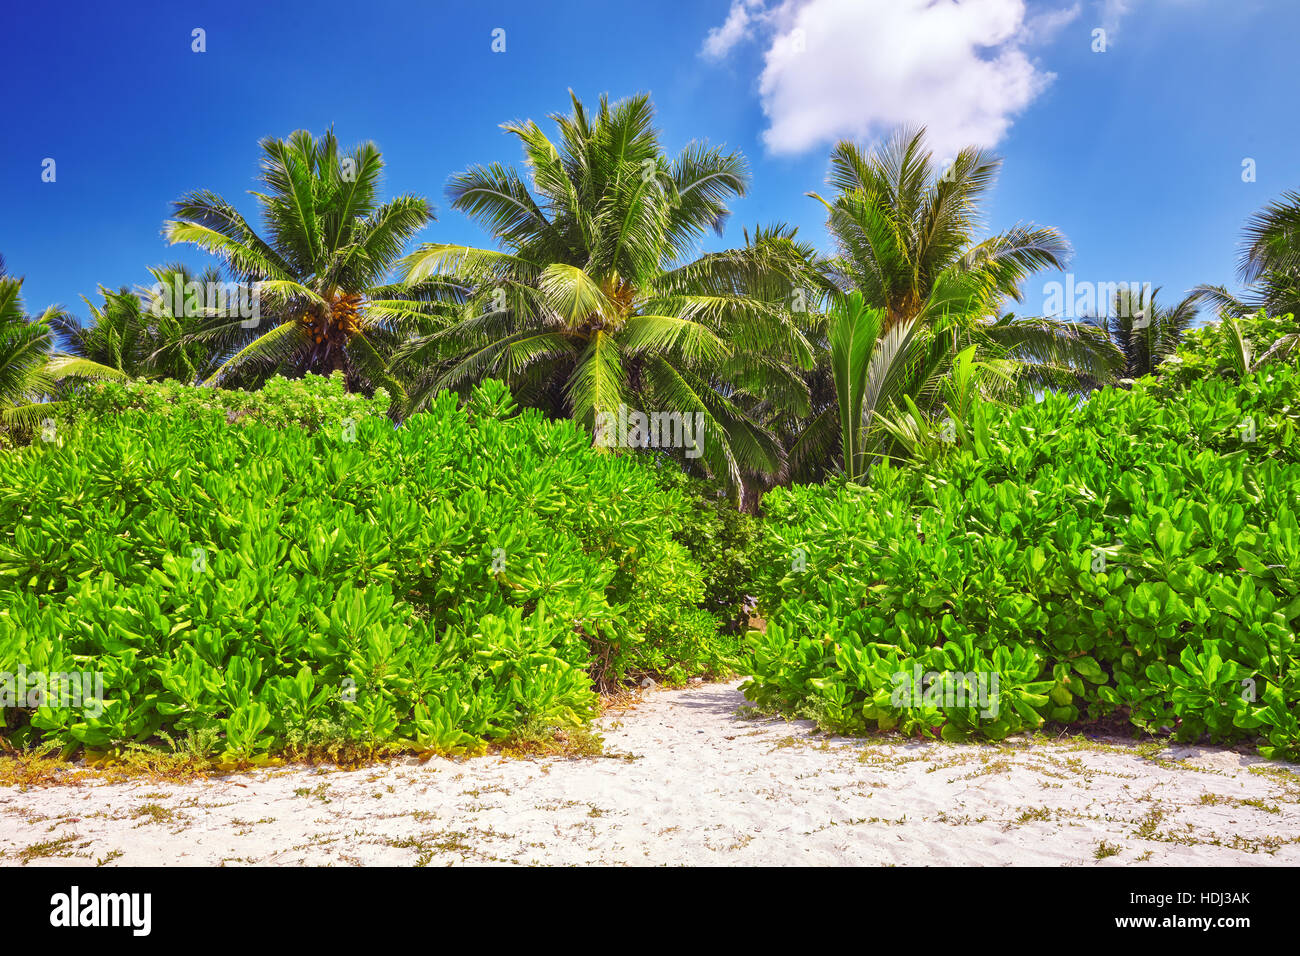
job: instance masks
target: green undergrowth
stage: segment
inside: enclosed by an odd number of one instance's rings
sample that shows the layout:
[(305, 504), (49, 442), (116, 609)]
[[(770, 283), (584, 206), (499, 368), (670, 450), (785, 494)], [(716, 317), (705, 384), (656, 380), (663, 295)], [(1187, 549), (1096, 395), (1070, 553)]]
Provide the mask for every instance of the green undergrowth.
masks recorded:
[(1265, 366), (1240, 382), (1209, 376), (1172, 391), (1143, 379), (1131, 390), (1105, 389), (1080, 402), (1058, 394), (982, 422), (972, 439), (927, 465), (875, 468), (869, 488), (846, 484), (776, 490), (765, 499), (764, 550), (773, 558), (759, 568), (756, 592), (768, 623), (765, 634), (751, 634), (745, 693), (760, 705), (815, 717), (824, 727), (850, 733), (896, 728), (904, 733), (997, 739), (1045, 725), (1127, 721), (1134, 729), (1184, 740), (1252, 741), (1266, 757), (1300, 758), (1300, 655), (1295, 638), (1300, 609), (1300, 373), (1293, 362)]
[(3, 741), (12, 749), (55, 743), (65, 752), (122, 757), (136, 748), (234, 764), (305, 755), (331, 755), (343, 760), (401, 750), (468, 754), (490, 746), (538, 746), (542, 727), (559, 741), (578, 732), (597, 711), (598, 691), (647, 673), (674, 678), (726, 672), (734, 663), (736, 637), (720, 637), (705, 571), (679, 536), (700, 508), (696, 491), (665, 479), (649, 459), (595, 451), (582, 428), (516, 407), (504, 385), (486, 382), (462, 406), (448, 393), (397, 428), (384, 413), (386, 401), (343, 394), (341, 382), (310, 377), (243, 397), (172, 385), (90, 388), (74, 402), (54, 437), (0, 457), (0, 673), (101, 675), (103, 700), (88, 706), (65, 695), (15, 701), (4, 709)]

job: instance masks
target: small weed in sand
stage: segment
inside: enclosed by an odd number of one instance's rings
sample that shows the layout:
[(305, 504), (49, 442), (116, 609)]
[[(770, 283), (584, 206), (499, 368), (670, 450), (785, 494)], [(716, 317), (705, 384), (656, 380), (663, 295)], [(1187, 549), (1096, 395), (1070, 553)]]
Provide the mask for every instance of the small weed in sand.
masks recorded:
[(254, 821), (246, 820), (235, 816), (230, 822), (231, 827), (250, 828), (257, 825), (275, 823), (277, 818), (273, 817), (265, 817)]
[(137, 807), (133, 815), (135, 818), (148, 817), (151, 822), (158, 823), (171, 822), (176, 816), (175, 811), (155, 803), (148, 803)]
[(1008, 774), (1014, 769), (1014, 765), (1004, 757), (992, 760), (986, 760), (985, 766), (980, 769), (953, 779), (956, 780), (969, 780), (991, 775)]
[(1015, 824), (1022, 825), (1033, 822), (1047, 822), (1051, 820), (1052, 816), (1052, 812), (1047, 806), (1026, 809), (1016, 818)]
[(1251, 799), (1243, 799), (1238, 802), (1240, 806), (1249, 806), (1273, 814), (1281, 814), (1281, 808), (1275, 804), (1266, 804), (1262, 799), (1253, 798)]
[(27, 750), (9, 750), (0, 757), (0, 786), (13, 787), (24, 790), (34, 787), (50, 786), (65, 782), (64, 778), (70, 771), (70, 764), (61, 757), (57, 746), (50, 744)]
[(968, 826), (982, 824), (988, 821), (988, 817), (984, 815), (977, 817), (972, 817), (968, 814), (957, 816), (949, 816), (946, 811), (941, 810), (934, 818), (934, 822), (952, 826)]
[(1164, 817), (1164, 811), (1157, 807), (1151, 810), (1138, 822), (1135, 834), (1139, 839), (1156, 840), (1160, 838), (1158, 828)]
[(443, 853), (457, 853), (462, 855), (473, 851), (472, 847), (463, 841), (467, 834), (463, 832), (446, 831), (441, 833), (419, 837), (410, 837), (386, 841), (388, 846), (398, 849), (414, 849), (418, 851), (415, 867), (427, 867), (436, 854)]
[(1098, 844), (1094, 850), (1094, 858), (1099, 860), (1120, 854), (1122, 848), (1114, 844), (1110, 844), (1103, 840)]
[(25, 864), (34, 859), (52, 857), (67, 857), (72, 855), (71, 850), (75, 844), (76, 836), (69, 836), (33, 844), (19, 851), (17, 855), (20, 863)]
[(294, 795), (301, 797), (314, 797), (327, 804), (332, 802), (327, 795), (329, 788), (329, 784), (323, 783), (314, 788), (301, 787), (294, 789)]
[(550, 756), (570, 758), (598, 757), (604, 755), (604, 738), (586, 726), (572, 727), (559, 727), (535, 721), (529, 721), (520, 727), (499, 749), (504, 755), (517, 757)]

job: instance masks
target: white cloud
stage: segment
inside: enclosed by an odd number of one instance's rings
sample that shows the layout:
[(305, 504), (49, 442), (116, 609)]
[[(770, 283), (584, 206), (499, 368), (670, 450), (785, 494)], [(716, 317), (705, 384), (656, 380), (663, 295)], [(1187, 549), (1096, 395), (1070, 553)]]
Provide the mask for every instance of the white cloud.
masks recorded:
[(1003, 137), (1015, 116), (1029, 105), (1054, 77), (1033, 64), (1025, 48), (1048, 38), (1078, 16), (1078, 7), (1053, 7), (1027, 18), (1024, 0), (774, 0), (766, 8), (760, 0), (734, 0), (726, 22), (707, 36), (705, 53), (721, 57), (744, 38), (761, 32), (767, 45), (758, 89), (769, 125), (762, 138), (774, 153), (800, 153), (842, 138), (870, 140), (898, 125), (926, 125), (936, 154), (948, 157), (965, 145), (993, 146)]
[(706, 37), (703, 49), (704, 54), (715, 59), (725, 57), (736, 44), (749, 36), (754, 18), (751, 13), (762, 13), (762, 0), (733, 0), (727, 18), (721, 27), (711, 29)]
[(1067, 8), (1041, 10), (1028, 17), (1025, 25), (1026, 39), (1032, 43), (1043, 43), (1052, 40), (1067, 26), (1078, 18), (1081, 12), (1081, 5), (1077, 2)]

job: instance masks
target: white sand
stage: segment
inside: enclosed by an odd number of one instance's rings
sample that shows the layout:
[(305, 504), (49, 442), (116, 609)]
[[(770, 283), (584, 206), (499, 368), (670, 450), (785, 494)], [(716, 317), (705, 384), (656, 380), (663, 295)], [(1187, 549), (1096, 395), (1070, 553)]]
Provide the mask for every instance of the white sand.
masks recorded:
[[(246, 864), (835, 864), (1256, 865), (1300, 863), (1300, 775), (1292, 768), (1221, 748), (1175, 748), (1152, 758), (1125, 742), (1015, 741), (1000, 746), (826, 738), (805, 722), (742, 719), (734, 714), (745, 702), (732, 683), (649, 692), (638, 706), (602, 719), (608, 757), (405, 761), (354, 771), (290, 768), (181, 784), (142, 782), (0, 789), (0, 865)], [(1114, 855), (1097, 857), (1102, 842)]]

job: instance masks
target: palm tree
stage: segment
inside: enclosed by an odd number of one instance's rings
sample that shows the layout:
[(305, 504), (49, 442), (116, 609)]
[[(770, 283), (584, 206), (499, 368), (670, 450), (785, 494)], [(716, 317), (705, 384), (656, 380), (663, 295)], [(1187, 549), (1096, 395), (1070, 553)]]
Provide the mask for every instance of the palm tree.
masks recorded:
[[(979, 306), (1001, 297), (1020, 298), (1019, 284), (1040, 268), (1062, 268), (1070, 250), (1063, 236), (1053, 228), (1019, 225), (977, 243), (975, 237), (980, 228), (979, 203), (993, 183), (1002, 160), (973, 147), (964, 148), (946, 170), (939, 170), (925, 144), (925, 129), (900, 129), (878, 150), (865, 153), (853, 143), (842, 140), (833, 151), (827, 183), (837, 191), (833, 201), (811, 192), (828, 210), (828, 228), (840, 254), (831, 263), (831, 276), (841, 289), (859, 289), (870, 306), (887, 309), (886, 329), (921, 314), (928, 306), (949, 305), (956, 296), (977, 298)], [(946, 292), (941, 303), (935, 302), (937, 292)]]
[(943, 439), (933, 435), (933, 421), (943, 412), (952, 433), (946, 440), (955, 444), (979, 416), (977, 407), (1014, 391), (1017, 362), (990, 355), (990, 344), (973, 335), (962, 315), (946, 315), (929, 322), (914, 318), (889, 326), (887, 310), (868, 306), (861, 292), (837, 297), (828, 314), (828, 333), (836, 416), (835, 424), (840, 443), (839, 463), (846, 477), (856, 481), (866, 474), (876, 456), (897, 457), (890, 449), (900, 447), (911, 456)]
[(21, 291), (23, 279), (9, 276), (0, 257), (0, 427), (25, 431), (57, 409), (57, 403), (49, 401), (58, 391), (60, 383), (67, 379), (86, 378), (122, 378), (121, 373), (93, 362), (56, 351), (52, 323), (64, 317), (58, 306), (50, 306), (38, 318), (25, 314)]
[(438, 389), (462, 387), (487, 376), (504, 377), (523, 401), (592, 426), (624, 405), (631, 412), (667, 412), (701, 416), (705, 431), (702, 463), (738, 491), (747, 476), (771, 476), (782, 466), (782, 445), (760, 419), (769, 403), (806, 410), (807, 392), (792, 365), (811, 361), (810, 347), (791, 314), (790, 294), (805, 253), (784, 226), (757, 231), (743, 248), (694, 257), (698, 241), (710, 230), (721, 235), (729, 200), (745, 194), (747, 174), (741, 155), (695, 142), (670, 159), (661, 148), (649, 97), (639, 95), (611, 105), (605, 96), (593, 115), (572, 95), (572, 114), (551, 116), (560, 130), (557, 144), (532, 121), (504, 125), (522, 144), (531, 179), (499, 164), (473, 167), (453, 178), (448, 190), (452, 206), (482, 223), (502, 248), (493, 250), (448, 244), (426, 244), (403, 262), (403, 276), (414, 289), (437, 283), (448, 297), (464, 304), (460, 321), (409, 343), (399, 351), (394, 368), (424, 376), (413, 406)]
[(1273, 317), (1287, 314), (1300, 315), (1300, 192), (1289, 191), (1248, 218), (1245, 230), (1245, 242), (1238, 266), (1238, 277), (1248, 291), (1239, 299), (1222, 286), (1199, 285), (1192, 294), (1198, 299), (1210, 302), (1229, 314), (1239, 316), (1262, 310)]
[(1124, 355), (1124, 378), (1133, 379), (1150, 374), (1176, 349), (1184, 333), (1196, 322), (1198, 297), (1194, 292), (1171, 308), (1161, 307), (1156, 300), (1159, 289), (1144, 289), (1120, 290), (1116, 294), (1111, 314), (1097, 319), (1098, 326), (1103, 329)]
[(382, 384), (401, 397), (401, 387), (386, 372), (386, 354), (411, 331), (427, 331), (437, 326), (436, 312), (423, 302), (397, 297), (384, 280), (412, 237), (433, 218), (428, 202), (409, 194), (381, 203), (378, 199), (383, 160), (371, 141), (343, 154), (331, 129), (318, 140), (300, 129), (284, 140), (269, 138), (262, 140), (262, 191), (256, 192), (266, 239), (259, 235), (230, 203), (210, 191), (191, 192), (174, 204), (176, 218), (168, 222), (165, 235), (173, 243), (190, 243), (222, 259), (236, 281), (252, 285), (262, 312), (255, 327), (243, 316), (202, 311), (187, 340), (207, 343), (224, 358), (207, 379), (208, 384), (220, 383), (237, 370), (279, 371), (289, 374), (342, 371), (351, 390)]
[[(873, 343), (856, 371), (840, 370), (842, 382), (861, 377), (864, 395), (876, 394), (878, 402), (852, 418), (862, 430), (860, 445), (847, 436), (835, 376), (826, 371), (833, 360), (830, 338), (813, 336), (818, 369), (809, 378), (813, 413), (787, 434), (790, 474), (805, 480), (821, 478), (837, 465), (857, 476), (891, 434), (882, 424), (911, 400), (926, 412), (938, 411), (943, 380), (967, 349), (979, 393), (1006, 400), (1048, 387), (1084, 392), (1095, 382), (1110, 381), (1124, 359), (1102, 331), (1086, 323), (998, 314), (1005, 299), (1019, 300), (1021, 283), (1038, 269), (1063, 267), (1069, 246), (1054, 228), (1021, 225), (978, 242), (975, 237), (980, 226), (979, 203), (993, 181), (1001, 161), (975, 148), (963, 149), (943, 172), (936, 167), (921, 130), (900, 130), (878, 150), (866, 153), (850, 142), (841, 142), (832, 153), (828, 184), (838, 190), (831, 201), (810, 193), (825, 206), (837, 254), (823, 265), (833, 307), (829, 330), (840, 320), (856, 326), (871, 309), (881, 314), (868, 330)], [(862, 458), (845, 462), (842, 455), (850, 444)], [(846, 305), (844, 295), (860, 293), (861, 306)]]
[(101, 287), (99, 291), (104, 303), (98, 306), (83, 297), (92, 320), (85, 326), (69, 315), (59, 314), (51, 318), (51, 326), (70, 354), (122, 371), (133, 378), (169, 378), (191, 384), (213, 372), (215, 356), (207, 343), (193, 340), (189, 335), (196, 323), (190, 318), (203, 310), (202, 298), (192, 292), (187, 311), (186, 290), (214, 288), (221, 285), (220, 272), (212, 266), (197, 274), (179, 263), (149, 269), (154, 285), (133, 291), (125, 286), (116, 291)]
[(29, 427), (39, 416), (33, 405), (40, 396), (53, 392), (53, 383), (46, 373), (46, 365), (54, 343), (46, 314), (34, 320), (25, 315), (21, 294), (22, 279), (6, 276), (0, 266), (0, 422), (9, 426)]
[(898, 374), (908, 363), (896, 359), (909, 349), (917, 323), (911, 320), (896, 324), (887, 332), (888, 312), (867, 306), (861, 291), (855, 291), (837, 303), (828, 316), (830, 351), (841, 445), (841, 460), (846, 476), (854, 480), (866, 473), (868, 461), (868, 426), (875, 414), (889, 379), (897, 380)]

